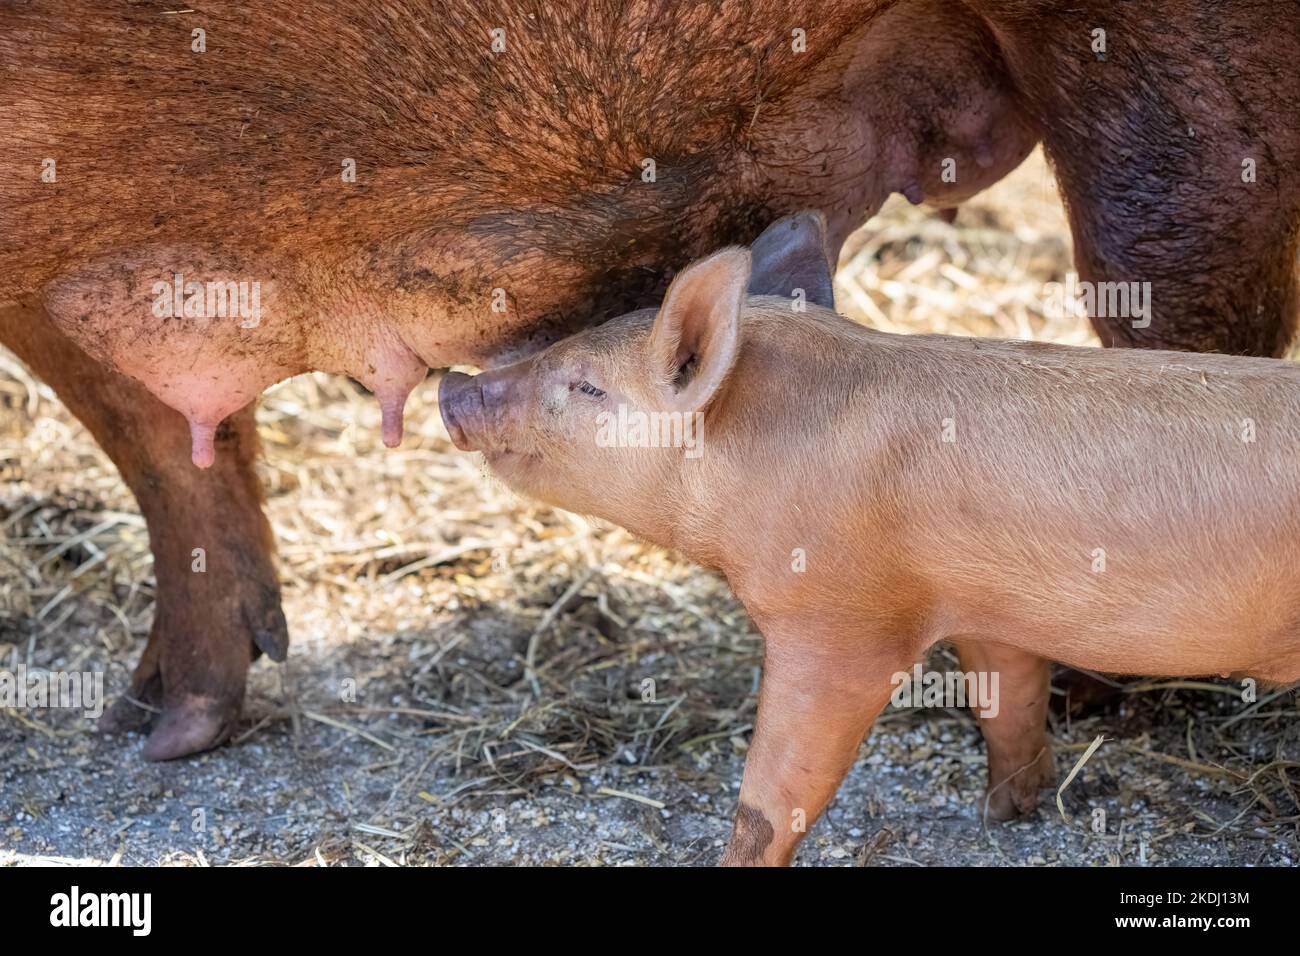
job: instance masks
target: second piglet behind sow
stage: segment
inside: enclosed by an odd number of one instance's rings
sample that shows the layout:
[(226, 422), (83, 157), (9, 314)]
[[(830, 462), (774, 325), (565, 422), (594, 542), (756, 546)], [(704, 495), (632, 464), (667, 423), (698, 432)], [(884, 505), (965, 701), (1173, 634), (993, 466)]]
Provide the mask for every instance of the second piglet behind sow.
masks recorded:
[(786, 864), (808, 823), (823, 812), (902, 673), (938, 641), (952, 641), (967, 672), (996, 672), (1001, 699), (980, 718), (989, 753), (989, 812), (1002, 819), (1031, 808), (1055, 773), (1045, 730), (1050, 660), (1104, 672), (1150, 675), (1248, 674), (1277, 683), (1300, 678), (1300, 367), (1283, 361), (875, 332), (834, 314), (820, 216), (804, 214), (775, 223), (750, 250), (729, 247), (678, 274), (660, 309), (633, 313), (565, 340), (530, 359), (473, 377), (450, 372), (440, 391), (443, 418), (458, 448), (482, 451), (494, 472), (516, 490), (569, 510), (599, 516), (724, 574), (765, 638), (765, 666), (758, 715), (726, 863)]

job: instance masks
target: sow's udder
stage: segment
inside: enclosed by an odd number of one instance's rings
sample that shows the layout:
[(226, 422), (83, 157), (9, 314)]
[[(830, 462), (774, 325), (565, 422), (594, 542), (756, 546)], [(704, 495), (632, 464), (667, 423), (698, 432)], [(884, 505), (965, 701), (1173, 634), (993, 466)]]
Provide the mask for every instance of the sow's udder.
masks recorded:
[(179, 253), (169, 249), (170, 255), (117, 260), (90, 267), (55, 281), (47, 290), (45, 306), (55, 324), (89, 354), (139, 382), (187, 419), (191, 430), (193, 463), (206, 468), (213, 462), (215, 432), (224, 418), (248, 404), (271, 384), (314, 368), (350, 374), (374, 392), (382, 407), (384, 443), (395, 446), (400, 440), (405, 399), (428, 371), (423, 362), (381, 323), (350, 323), (347, 336), (332, 335), (328, 323), (310, 323), (294, 284), (271, 271), (189, 250)]
[(877, 165), (885, 177), (887, 189), (903, 193), (912, 203), (928, 202), (942, 206), (959, 205), (1015, 168), (1034, 147), (1040, 133), (1023, 111), (993, 37), (974, 12), (943, 0), (913, 0), (893, 6), (868, 26), (845, 72), (846, 91), (870, 116), (876, 136)]

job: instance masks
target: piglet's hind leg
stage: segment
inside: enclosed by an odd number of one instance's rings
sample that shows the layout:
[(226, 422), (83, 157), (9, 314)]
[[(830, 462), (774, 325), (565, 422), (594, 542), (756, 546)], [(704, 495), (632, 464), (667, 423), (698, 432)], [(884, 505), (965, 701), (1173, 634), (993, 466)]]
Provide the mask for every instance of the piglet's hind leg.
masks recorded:
[[(1056, 784), (1056, 775), (1051, 748), (1046, 733), (1046, 720), (1050, 694), (1050, 664), (1047, 660), (1014, 648), (990, 644), (958, 642), (956, 647), (963, 672), (990, 675), (985, 684), (998, 688), (993, 707), (978, 715), (988, 754), (988, 790), (981, 806), (992, 819), (1004, 821), (1035, 810), (1041, 788)], [(996, 685), (992, 683), (991, 675), (996, 675)]]

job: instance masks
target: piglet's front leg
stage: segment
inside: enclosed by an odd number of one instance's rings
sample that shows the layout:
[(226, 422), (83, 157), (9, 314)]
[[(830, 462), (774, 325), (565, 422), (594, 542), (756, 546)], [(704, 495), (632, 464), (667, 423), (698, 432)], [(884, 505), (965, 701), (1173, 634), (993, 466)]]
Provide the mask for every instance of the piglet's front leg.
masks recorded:
[(859, 631), (849, 636), (829, 637), (812, 624), (763, 627), (766, 650), (757, 721), (745, 768), (733, 833), (722, 862), (726, 866), (788, 866), (800, 839), (828, 805), (857, 754), (861, 742), (892, 694), (891, 675), (908, 669), (910, 658), (883, 651), (870, 634)]

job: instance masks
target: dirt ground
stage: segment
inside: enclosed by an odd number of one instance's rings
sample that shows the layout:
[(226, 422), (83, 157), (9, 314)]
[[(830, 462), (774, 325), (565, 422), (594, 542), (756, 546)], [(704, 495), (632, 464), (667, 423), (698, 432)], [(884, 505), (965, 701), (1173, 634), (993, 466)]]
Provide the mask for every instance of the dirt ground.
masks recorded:
[[(160, 765), (141, 760), (141, 736), (104, 736), (75, 711), (0, 707), (0, 865), (54, 863), (295, 865), (716, 864), (728, 833), (756, 704), (761, 641), (722, 581), (611, 529), (517, 499), (447, 442), (430, 382), (412, 398), (403, 447), (382, 448), (375, 404), (349, 381), (317, 374), (271, 391), (258, 414), (267, 453), (263, 473), (280, 552), (292, 648), (287, 665), (255, 664), (238, 739), (210, 754)], [(890, 710), (876, 726), (827, 816), (813, 827), (797, 858), (806, 866), (1300, 864), (1300, 702), (1294, 692), (1265, 690), (1249, 705), (1228, 681), (1129, 682), (1102, 703), (1079, 707), (1062, 694), (1051, 729), (1062, 781), (1096, 738), (1104, 738), (1057, 800), (1047, 790), (1037, 816), (1005, 826), (981, 821), (984, 751), (973, 717), (958, 709)], [(111, 464), (47, 389), (0, 353), (0, 666), (104, 672), (109, 697), (123, 690), (150, 626), (153, 581), (144, 523)], [(1069, 238), (1048, 170), (1036, 155), (1011, 178), (963, 209), (954, 225), (894, 201), (847, 245), (836, 286), (840, 311), (882, 329), (1092, 341), (1077, 319), (1044, 314), (1044, 283), (1061, 280), (1070, 263)], [(935, 668), (956, 666), (941, 648)]]

